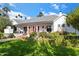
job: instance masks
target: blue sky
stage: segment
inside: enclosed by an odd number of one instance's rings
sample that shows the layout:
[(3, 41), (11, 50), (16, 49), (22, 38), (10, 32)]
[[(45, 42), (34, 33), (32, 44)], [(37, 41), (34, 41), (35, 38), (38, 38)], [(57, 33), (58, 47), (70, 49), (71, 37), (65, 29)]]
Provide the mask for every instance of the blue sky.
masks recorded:
[(0, 7), (7, 6), (12, 10), (17, 12), (21, 12), (22, 13), (29, 16), (34, 16), (38, 15), (39, 12), (42, 11), (45, 13), (50, 13), (48, 12), (52, 13), (54, 12), (55, 13), (59, 13), (59, 11), (63, 11), (62, 12), (67, 14), (68, 13), (73, 10), (75, 9), (73, 8), (79, 7), (79, 3), (10, 3), (8, 4), (7, 2), (6, 4), (2, 4), (2, 6), (0, 6)]

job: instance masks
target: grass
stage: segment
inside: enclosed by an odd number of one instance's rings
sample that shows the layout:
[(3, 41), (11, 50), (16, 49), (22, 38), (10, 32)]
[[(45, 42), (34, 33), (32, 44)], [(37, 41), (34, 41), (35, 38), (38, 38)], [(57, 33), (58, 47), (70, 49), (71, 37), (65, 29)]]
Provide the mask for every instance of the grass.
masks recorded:
[[(79, 40), (78, 39), (76, 40), (77, 39), (70, 40), (72, 39), (67, 39), (65, 40), (63, 36), (55, 33), (53, 34), (54, 33), (50, 33), (50, 35), (48, 35), (46, 34), (45, 36), (41, 34), (42, 37), (40, 37), (37, 39), (34, 38), (36, 34), (30, 37), (25, 39), (24, 41), (20, 40), (13, 40), (1, 43), (0, 44), (0, 56), (79, 56)], [(45, 37), (46, 36), (48, 37)], [(49, 40), (50, 39), (52, 40)]]
[(12, 41), (1, 43), (0, 44), (0, 55), (3, 56), (70, 56), (71, 55), (72, 56), (79, 55), (79, 48), (70, 47), (58, 46), (53, 46), (49, 43), (50, 42), (46, 40), (40, 41), (32, 41), (30, 44), (30, 41), (24, 41), (18, 40), (14, 40)]

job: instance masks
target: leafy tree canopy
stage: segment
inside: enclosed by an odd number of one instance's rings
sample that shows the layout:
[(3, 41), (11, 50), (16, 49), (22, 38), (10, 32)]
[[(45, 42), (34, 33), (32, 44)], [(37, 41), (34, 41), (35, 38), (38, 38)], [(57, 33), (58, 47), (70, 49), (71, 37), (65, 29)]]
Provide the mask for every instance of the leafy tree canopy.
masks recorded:
[(43, 16), (45, 15), (41, 12), (38, 12), (40, 13), (36, 16), (39, 17)]
[(0, 16), (0, 32), (3, 32), (5, 30), (3, 29), (7, 27), (5, 26), (10, 26), (11, 24), (11, 20), (10, 22), (9, 18), (2, 16)]
[(71, 12), (67, 15), (67, 19), (66, 20), (68, 25), (72, 25), (75, 29), (79, 30), (79, 7), (76, 8)]
[(8, 16), (8, 14), (7, 13), (11, 11), (8, 7), (3, 7), (2, 9), (4, 12), (4, 16)]

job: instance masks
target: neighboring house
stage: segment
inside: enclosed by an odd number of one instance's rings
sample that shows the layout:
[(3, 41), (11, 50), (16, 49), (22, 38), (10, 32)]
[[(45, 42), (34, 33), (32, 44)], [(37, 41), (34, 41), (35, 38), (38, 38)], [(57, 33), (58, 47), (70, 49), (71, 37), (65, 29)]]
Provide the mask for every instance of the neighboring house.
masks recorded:
[[(12, 19), (12, 22), (16, 29), (16, 32), (20, 33), (24, 33), (29, 34), (33, 32), (51, 32), (62, 31), (63, 30), (69, 32), (75, 32), (75, 29), (71, 26), (67, 26), (66, 21), (66, 15), (64, 15), (64, 14), (60, 12), (58, 15), (52, 15), (37, 17), (33, 18), (24, 20), (18, 19)], [(79, 34), (79, 31), (76, 30), (76, 33)]]

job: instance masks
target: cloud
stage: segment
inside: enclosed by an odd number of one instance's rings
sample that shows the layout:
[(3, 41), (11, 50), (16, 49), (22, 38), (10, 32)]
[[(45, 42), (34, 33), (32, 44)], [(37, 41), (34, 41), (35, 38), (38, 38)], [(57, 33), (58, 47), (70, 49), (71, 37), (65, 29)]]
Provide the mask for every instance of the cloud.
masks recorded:
[(31, 19), (31, 17), (29, 16), (27, 16), (27, 19)]
[(52, 4), (52, 7), (57, 10), (59, 10), (59, 5), (57, 4)]
[(0, 9), (1, 9), (6, 6), (9, 7), (15, 7), (16, 9), (16, 5), (13, 3), (0, 3)]
[[(21, 16), (23, 16), (22, 18), (17, 18), (17, 19), (22, 19), (22, 20), (31, 19), (31, 17), (24, 14), (20, 12), (16, 12), (11, 10), (11, 12), (8, 12), (9, 18), (12, 20), (12, 19), (16, 19), (16, 17), (15, 16), (17, 16), (19, 13)], [(27, 18), (25, 19), (25, 18)]]
[[(51, 12), (44, 12), (46, 11), (42, 8), (40, 8), (41, 12), (45, 15), (43, 16), (55, 15), (59, 15), (57, 13)], [(56, 8), (58, 8), (57, 6)]]
[(59, 15), (56, 13), (52, 12), (48, 12), (48, 15)]
[(53, 8), (57, 10), (64, 10), (68, 7), (67, 6), (66, 4), (51, 4), (52, 8)]
[(24, 15), (20, 12), (15, 12), (11, 10), (12, 11), (7, 13), (11, 16), (15, 16), (19, 14)]
[(44, 14), (44, 16), (56, 15), (59, 16), (60, 14), (61, 13), (64, 15), (67, 15), (65, 13), (61, 12), (58, 13), (52, 12), (45, 12), (43, 9), (42, 13)]
[(19, 14), (24, 17), (21, 19), (26, 19), (24, 18), (28, 16), (20, 12), (16, 12), (11, 10), (11, 12), (8, 12), (8, 14), (10, 18), (11, 19), (15, 19), (15, 15), (16, 16)]
[(43, 8), (40, 8), (40, 10), (42, 13), (46, 13), (45, 12)]
[(40, 8), (41, 12), (45, 15), (43, 16), (55, 15), (59, 15), (57, 13), (51, 12), (46, 13), (43, 8)]
[(59, 15), (57, 13), (51, 12), (45, 13), (47, 12), (43, 11), (44, 16), (55, 15)]
[(10, 6), (15, 7), (17, 6), (13, 3), (0, 3), (0, 4), (2, 7), (6, 6)]
[(40, 8), (40, 11), (43, 11), (43, 8)]
[(15, 7), (16, 7), (15, 4), (11, 3), (9, 3), (10, 6)]

